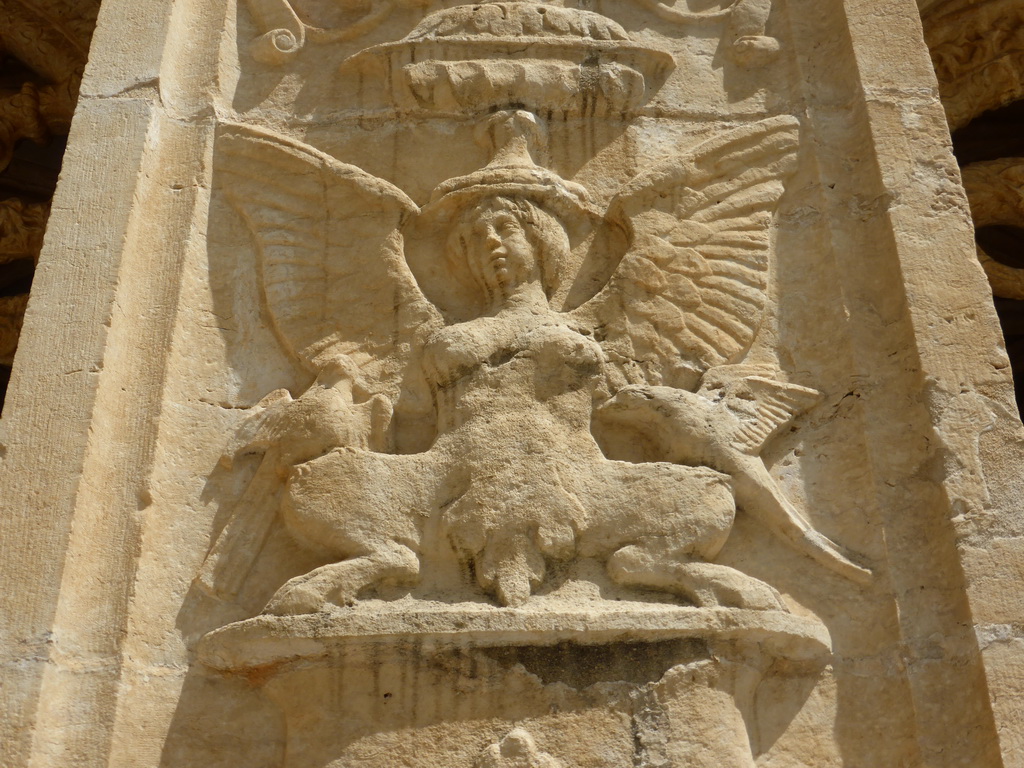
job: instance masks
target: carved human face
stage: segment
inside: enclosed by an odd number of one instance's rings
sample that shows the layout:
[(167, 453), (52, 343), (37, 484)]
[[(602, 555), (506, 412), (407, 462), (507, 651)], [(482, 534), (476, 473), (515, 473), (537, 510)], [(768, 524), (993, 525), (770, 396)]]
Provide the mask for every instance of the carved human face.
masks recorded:
[(451, 266), (470, 279), (483, 294), (484, 301), (493, 307), (502, 307), (511, 297), (536, 302), (547, 302), (560, 283), (560, 272), (569, 253), (569, 241), (563, 223), (530, 201), (511, 197), (493, 197), (481, 201), (464, 211), (450, 234), (448, 252)]
[(490, 202), (476, 208), (472, 217), (466, 222), (463, 234), (468, 260), (468, 266), (474, 278), (491, 292), (507, 295), (523, 284), (540, 282), (540, 269), (535, 246), (527, 232), (528, 223), (523, 221), (523, 216), (511, 206), (499, 200)]

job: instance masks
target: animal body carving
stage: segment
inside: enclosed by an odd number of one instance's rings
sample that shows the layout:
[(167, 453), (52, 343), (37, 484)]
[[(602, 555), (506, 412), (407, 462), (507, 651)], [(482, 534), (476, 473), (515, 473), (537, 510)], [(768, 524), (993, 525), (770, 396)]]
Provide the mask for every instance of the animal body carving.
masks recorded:
[[(817, 401), (820, 393), (804, 387), (784, 384), (757, 376), (716, 381), (718, 398), (712, 399), (704, 387), (697, 393), (662, 387), (626, 387), (600, 408), (602, 418), (646, 427), (657, 437), (663, 458), (674, 463), (710, 467), (731, 476), (738, 506), (756, 515), (773, 531), (823, 564), (858, 582), (870, 581), (870, 572), (838, 551), (835, 544), (813, 529), (780, 490), (759, 456), (766, 443), (797, 414)], [(712, 369), (705, 378), (713, 380), (721, 374), (721, 369)]]
[[(858, 579), (866, 573), (829, 540), (813, 531), (775, 485), (757, 455), (766, 440), (816, 397), (812, 390), (752, 376), (729, 381), (717, 403), (710, 383), (746, 352), (762, 320), (771, 249), (770, 222), (796, 158), (798, 126), (794, 118), (773, 118), (720, 135), (629, 181), (599, 217), (585, 189), (533, 163), (530, 137), (539, 131), (533, 114), (511, 111), (490, 116), (486, 132), (495, 141), (493, 162), (473, 174), (445, 181), (422, 211), (396, 187), (302, 145), (249, 128), (232, 127), (221, 135), (219, 168), (228, 197), (256, 236), (266, 302), (282, 344), (319, 377), (308, 393), (272, 402), (243, 441), (247, 449), (266, 451), (267, 472), (286, 484), (279, 516), (296, 540), (331, 562), (282, 586), (267, 608), (274, 613), (301, 613), (355, 601), (364, 590), (386, 582), (415, 583), (440, 548), (447, 547), (475, 573), (476, 583), (503, 605), (520, 605), (543, 583), (549, 563), (579, 557), (604, 559), (612, 579), (627, 585), (669, 591), (701, 604), (778, 610), (783, 604), (772, 587), (713, 561), (731, 531), (737, 501), (790, 543), (836, 571)], [(469, 319), (450, 320), (425, 297), (403, 257), (403, 235), (412, 221), (446, 232), (446, 263), (473, 285), (479, 305)], [(600, 218), (605, 231), (623, 231), (628, 246), (604, 288), (578, 306), (556, 301), (570, 275), (567, 225), (574, 217)], [(595, 418), (626, 419), (658, 436), (658, 462), (632, 463), (607, 459), (590, 430)], [(235, 587), (260, 542), (232, 531), (253, 530), (241, 507), (205, 566), (206, 581), (217, 591), (216, 562), (241, 561), (233, 573)], [(430, 445), (407, 454), (394, 453), (394, 416), (432, 424)], [(744, 386), (762, 411), (750, 418), (728, 404)], [(241, 549), (230, 544), (232, 534), (247, 541)]]

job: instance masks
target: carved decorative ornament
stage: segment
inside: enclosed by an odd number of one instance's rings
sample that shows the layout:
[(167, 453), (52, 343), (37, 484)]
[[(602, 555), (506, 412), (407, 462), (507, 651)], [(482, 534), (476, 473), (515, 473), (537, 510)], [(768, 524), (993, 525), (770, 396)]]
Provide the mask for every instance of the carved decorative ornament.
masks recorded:
[[(306, 43), (341, 43), (368, 34), (389, 18), (396, 9), (405, 7), (424, 8), (432, 5), (432, 0), (371, 0), (362, 16), (341, 27), (330, 29), (316, 26), (303, 20), (291, 0), (248, 0), (249, 8), (264, 33), (251, 43), (251, 54), (257, 60), (270, 65), (282, 65), (305, 47)], [(765, 26), (771, 7), (771, 0), (736, 0), (717, 10), (691, 11), (685, 0), (666, 2), (659, 0), (637, 0), (662, 19), (684, 26), (699, 25), (727, 21), (727, 34), (732, 42), (732, 56), (745, 65), (756, 66), (774, 58), (779, 49), (778, 40), (765, 35)], [(508, 4), (531, 9), (524, 14), (530, 16), (538, 7), (555, 15), (571, 10), (557, 5), (536, 3), (528, 0)], [(494, 2), (463, 6), (456, 16), (468, 11), (495, 8)], [(531, 32), (527, 29), (520, 33), (528, 36)]]
[[(237, 590), (278, 513), (295, 540), (333, 561), (282, 586), (265, 609), (272, 614), (302, 614), (351, 604), (383, 583), (405, 583), (416, 589), (448, 548), (471, 569), (478, 588), (504, 606), (522, 606), (544, 585), (549, 565), (582, 557), (605, 559), (610, 579), (624, 586), (668, 591), (702, 607), (786, 611), (774, 588), (713, 560), (732, 529), (736, 502), (790, 544), (853, 580), (869, 574), (839, 547), (812, 529), (771, 478), (758, 455), (769, 440), (817, 400), (817, 393), (738, 364), (761, 324), (772, 251), (771, 219), (796, 160), (800, 126), (790, 117), (771, 118), (729, 131), (636, 176), (599, 213), (586, 189), (533, 162), (540, 125), (530, 112), (510, 110), (484, 118), (482, 136), (493, 141), (491, 163), (477, 172), (442, 183), (422, 210), (397, 187), (303, 145), (244, 125), (223, 128), (217, 162), (229, 199), (249, 225), (258, 248), (266, 305), (283, 346), (318, 378), (301, 397), (275, 391), (258, 407), (234, 451), (265, 454), (248, 495), (208, 556), (201, 578), (209, 591), (229, 597)], [(469, 316), (454, 320), (426, 297), (403, 257), (405, 233), (426, 227), (443, 233), (443, 262), (453, 280), (466, 280), (478, 300)], [(615, 271), (592, 297), (574, 303), (565, 288), (591, 277), (572, 267), (570, 232), (581, 221), (597, 221), (598, 238), (625, 235)], [(645, 433), (654, 453), (652, 463), (608, 460), (591, 431), (594, 422), (625, 423)], [(394, 415), (433, 420), (435, 439), (421, 453), (395, 454)], [(265, 501), (278, 477), (287, 479), (281, 512)]]
[(978, 2), (963, 0), (946, 0), (929, 7), (923, 14), (925, 38), (930, 50), (950, 128), (955, 131), (982, 113), (1005, 105), (1024, 97), (1024, 7), (1016, 0), (985, 0)]
[[(975, 228), (993, 225), (1000, 226), (1024, 227), (1024, 158), (1002, 158), (997, 160), (973, 163), (966, 166), (961, 170), (964, 187), (967, 193)], [(1004, 298), (1024, 300), (1024, 269), (1009, 267), (991, 258), (979, 244), (977, 251), (979, 260), (985, 270), (995, 295)]]
[[(770, 2), (743, 0), (714, 9), (647, 0), (623, 24), (592, 7), (510, 0), (445, 6), (371, 2), (346, 27), (330, 30), (323, 6), (280, 0), (249, 0), (259, 36), (246, 65), (272, 90), (321, 62), (312, 43), (337, 44), (328, 57), (344, 104), (324, 107), (339, 120), (295, 127), (310, 143), (238, 119), (220, 121), (215, 144), (212, 212), (229, 222), (239, 265), (252, 264), (261, 313), (301, 386), (269, 392), (251, 409), (225, 449), (222, 469), (240, 493), (226, 508), (191, 594), (221, 622), (197, 642), (198, 659), (215, 670), (271, 676), (264, 688), (301, 722), (291, 694), (313, 676), (326, 686), (359, 655), (391, 654), (415, 665), (441, 648), (473, 658), (585, 645), (671, 643), (673, 660), (647, 683), (627, 684), (638, 697), (678, 670), (664, 689), (698, 707), (723, 697), (719, 717), (732, 735), (706, 754), (751, 766), (755, 749), (745, 730), (760, 675), (778, 659), (812, 668), (830, 651), (829, 631), (725, 546), (742, 514), (772, 543), (806, 557), (805, 566), (863, 585), (873, 578), (868, 564), (815, 529), (766, 464), (765, 450), (822, 399), (813, 382), (791, 381), (766, 345), (751, 355), (773, 303), (777, 213), (801, 163), (802, 121), (762, 106), (711, 127), (703, 117), (664, 117), (664, 89), (677, 89), (720, 49), (731, 75), (772, 60), (780, 45), (766, 33)], [(554, 768), (563, 765), (519, 728), (481, 753), (451, 759), (481, 768)], [(360, 155), (381, 120), (398, 120), (395, 138), (415, 124), (430, 141), (466, 141), (446, 148), (457, 172), (427, 156), (392, 148)], [(595, 159), (612, 141), (643, 141), (643, 131), (663, 129), (659, 157)], [(666, 20), (673, 34), (705, 36), (690, 49), (664, 34)], [(574, 136), (588, 136), (591, 145), (566, 151)], [(637, 18), (661, 25), (649, 35)]]

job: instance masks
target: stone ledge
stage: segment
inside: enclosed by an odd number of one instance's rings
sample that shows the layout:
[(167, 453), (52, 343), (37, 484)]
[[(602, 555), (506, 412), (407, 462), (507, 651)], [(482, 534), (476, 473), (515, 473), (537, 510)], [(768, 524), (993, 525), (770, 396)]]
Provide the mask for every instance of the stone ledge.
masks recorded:
[(360, 643), (405, 644), (427, 641), (480, 647), (546, 645), (568, 642), (593, 645), (615, 642), (650, 642), (688, 638), (753, 644), (770, 656), (795, 660), (807, 660), (829, 654), (832, 645), (826, 627), (817, 620), (781, 612), (734, 609), (612, 603), (606, 608), (539, 610), (527, 608), (501, 608), (473, 603), (447, 604), (435, 603), (413, 608), (407, 602), (391, 603), (377, 601), (352, 608), (299, 616), (262, 615), (215, 630), (199, 641), (198, 656), (205, 665), (223, 671), (245, 670), (272, 664), (327, 658), (347, 646)]

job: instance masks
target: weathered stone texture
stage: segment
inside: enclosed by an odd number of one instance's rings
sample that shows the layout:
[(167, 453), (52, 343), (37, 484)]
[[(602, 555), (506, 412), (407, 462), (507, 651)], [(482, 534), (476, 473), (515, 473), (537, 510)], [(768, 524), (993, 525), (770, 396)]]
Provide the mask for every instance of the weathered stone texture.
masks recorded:
[[(3, 765), (573, 768), (640, 766), (1019, 766), (1021, 566), (1021, 429), (986, 275), (975, 258), (970, 217), (1005, 201), (962, 190), (918, 10), (911, 2), (741, 0), (724, 8), (653, 1), (457, 4), (387, 0), (348, 7), (317, 0), (105, 0), (0, 427), (4, 730)], [(1006, 169), (986, 164), (975, 181), (991, 191)]]

